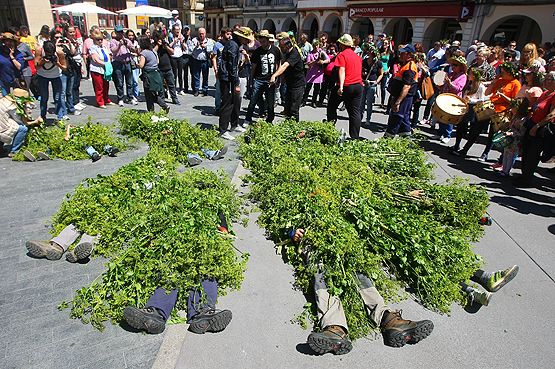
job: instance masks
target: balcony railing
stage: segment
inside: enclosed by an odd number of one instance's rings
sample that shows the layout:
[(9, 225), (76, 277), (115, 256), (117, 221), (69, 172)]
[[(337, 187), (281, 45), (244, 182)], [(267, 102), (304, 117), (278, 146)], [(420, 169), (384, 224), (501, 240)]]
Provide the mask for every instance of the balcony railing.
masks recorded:
[(241, 7), (241, 0), (223, 0), (224, 6), (227, 7), (234, 7), (236, 8)]
[(204, 8), (207, 9), (212, 9), (223, 8), (223, 0), (205, 0), (204, 3)]
[(245, 3), (246, 7), (267, 7), (286, 6), (294, 6), (294, 4), (293, 0), (245, 0)]

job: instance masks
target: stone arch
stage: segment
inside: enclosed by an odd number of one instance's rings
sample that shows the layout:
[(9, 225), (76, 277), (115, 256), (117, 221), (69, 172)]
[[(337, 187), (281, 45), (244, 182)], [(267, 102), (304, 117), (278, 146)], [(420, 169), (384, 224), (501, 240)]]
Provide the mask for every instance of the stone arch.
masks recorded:
[(448, 40), (453, 41), (455, 40), (462, 41), (463, 31), (460, 23), (456, 19), (444, 18), (446, 19), (436, 19), (430, 23), (424, 32), (422, 43), (425, 48), (429, 48), (436, 41), (447, 39)]
[(251, 28), (253, 31), (258, 32), (258, 27), (257, 23), (254, 19), (250, 19), (247, 23), (247, 27)]
[(499, 19), (491, 24), (482, 34), (481, 39), (490, 45), (500, 44), (505, 47), (507, 43), (513, 40), (517, 41), (517, 48), (521, 48), (525, 44), (529, 42), (533, 42), (539, 45), (542, 40), (542, 32), (540, 27), (534, 19), (524, 15), (511, 15)]
[(365, 40), (368, 35), (370, 34), (374, 35), (374, 25), (369, 17), (367, 18), (357, 18), (353, 23), (350, 30), (350, 34), (354, 35), (358, 35), (361, 39), (361, 40)]
[(392, 37), (396, 45), (406, 44), (412, 42), (413, 32), (413, 26), (411, 22), (408, 18), (393, 18), (388, 22), (384, 28), (384, 33)]
[(330, 41), (336, 41), (343, 32), (343, 27), (341, 19), (339, 15), (335, 13), (332, 13), (325, 19), (323, 25), (323, 29), (328, 35)]
[(318, 19), (315, 15), (311, 13), (304, 18), (302, 25), (302, 31), (308, 35), (308, 40), (312, 40), (315, 38), (317, 38), (319, 29)]
[(276, 27), (274, 21), (270, 19), (267, 19), (264, 23), (263, 28), (261, 28), (269, 31), (269, 33), (274, 34), (276, 33)]
[(298, 31), (296, 22), (290, 17), (286, 19), (285, 20), (282, 25), (282, 31), (287, 32), (292, 31), (296, 36)]

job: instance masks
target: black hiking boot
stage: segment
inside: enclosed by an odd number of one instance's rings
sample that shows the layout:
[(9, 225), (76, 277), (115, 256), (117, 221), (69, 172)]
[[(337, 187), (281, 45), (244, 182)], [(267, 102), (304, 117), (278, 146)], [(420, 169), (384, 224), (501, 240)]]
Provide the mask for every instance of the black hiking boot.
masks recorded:
[(206, 332), (219, 332), (225, 329), (232, 319), (232, 312), (229, 310), (219, 310), (213, 309), (205, 312), (201, 312), (193, 317), (192, 317), (190, 322), (189, 331), (199, 334), (203, 334)]
[(151, 334), (157, 334), (162, 333), (165, 329), (165, 320), (157, 310), (153, 307), (149, 307), (141, 309), (135, 307), (129, 306), (124, 309), (124, 320), (132, 327), (139, 330), (143, 330)]

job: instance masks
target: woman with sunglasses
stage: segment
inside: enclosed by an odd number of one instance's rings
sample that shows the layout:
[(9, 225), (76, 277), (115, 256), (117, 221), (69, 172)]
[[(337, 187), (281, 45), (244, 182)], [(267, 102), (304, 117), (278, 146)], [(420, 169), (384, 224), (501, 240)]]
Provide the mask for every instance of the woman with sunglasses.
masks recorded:
[(104, 36), (100, 30), (96, 29), (90, 34), (94, 43), (89, 52), (91, 60), (90, 69), (96, 101), (99, 108), (106, 109), (106, 105), (116, 105), (108, 98), (109, 86), (109, 82), (112, 73), (111, 60), (111, 52), (108, 46), (104, 44)]

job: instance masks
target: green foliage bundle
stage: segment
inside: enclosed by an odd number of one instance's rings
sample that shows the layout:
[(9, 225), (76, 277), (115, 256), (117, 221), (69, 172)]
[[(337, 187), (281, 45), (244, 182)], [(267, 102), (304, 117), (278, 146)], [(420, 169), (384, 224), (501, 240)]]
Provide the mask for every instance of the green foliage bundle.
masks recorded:
[[(479, 239), (483, 231), (478, 221), (486, 209), (489, 200), (484, 189), (456, 180), (443, 184), (432, 184), (432, 166), (426, 163), (424, 152), (412, 141), (401, 139), (385, 139), (374, 141), (348, 141), (338, 146), (339, 134), (332, 124), (318, 122), (285, 122), (275, 125), (261, 123), (249, 129), (239, 150), (252, 174), (247, 180), (253, 182), (251, 195), (263, 211), (258, 220), (274, 240), (286, 245), (286, 257), (295, 269), (296, 283), (304, 292), (308, 292), (318, 265), (323, 266), (327, 285), (332, 295), (339, 296), (343, 302), (352, 338), (363, 337), (373, 328), (366, 315), (358, 290), (356, 273), (362, 272), (371, 277), (386, 300), (398, 297), (399, 288), (406, 287), (428, 308), (441, 312), (449, 312), (453, 302), (462, 300), (459, 283), (468, 279), (480, 264), (480, 259), (472, 251), (471, 242)], [(286, 228), (304, 228), (307, 233), (299, 245), (287, 243)]]
[(128, 147), (127, 143), (124, 139), (117, 136), (113, 131), (113, 127), (91, 122), (90, 118), (86, 124), (71, 129), (70, 139), (65, 141), (66, 129), (63, 123), (59, 122), (55, 125), (50, 127), (41, 126), (33, 128), (29, 130), (25, 146), (19, 151), (14, 160), (24, 161), (23, 151), (28, 150), (34, 155), (41, 151), (47, 153), (50, 157), (68, 160), (78, 160), (90, 158), (85, 150), (85, 146), (92, 146), (101, 153), (105, 145), (116, 147), (122, 150)]
[(179, 120), (171, 119), (162, 114), (148, 113), (142, 113), (132, 110), (124, 110), (119, 118), (122, 133), (143, 140), (148, 143), (151, 148), (156, 148), (161, 149), (175, 156), (178, 162), (187, 163), (187, 153), (196, 153), (202, 155), (201, 148), (213, 150), (221, 149), (224, 146), (218, 138), (218, 134), (216, 130), (208, 130), (195, 126), (191, 126), (187, 120)]
[(177, 309), (185, 309), (187, 305), (187, 291), (200, 286), (200, 281), (207, 278), (217, 279), (221, 293), (231, 289), (238, 289), (242, 281), (248, 255), (237, 256), (230, 238), (218, 233), (219, 211), (229, 219), (237, 218), (240, 204), (233, 186), (223, 173), (218, 174), (205, 170), (191, 170), (181, 174), (174, 171), (177, 164), (168, 153), (151, 151), (147, 156), (121, 168), (114, 175), (86, 180), (62, 205), (54, 220), (55, 233), (71, 223), (87, 233), (101, 236), (94, 252), (111, 258), (106, 267), (106, 271), (88, 286), (77, 291), (73, 301), (64, 303), (60, 307), (71, 306), (71, 316), (102, 330), (105, 321), (117, 322), (121, 320), (125, 305), (143, 306), (156, 287), (179, 290)]

